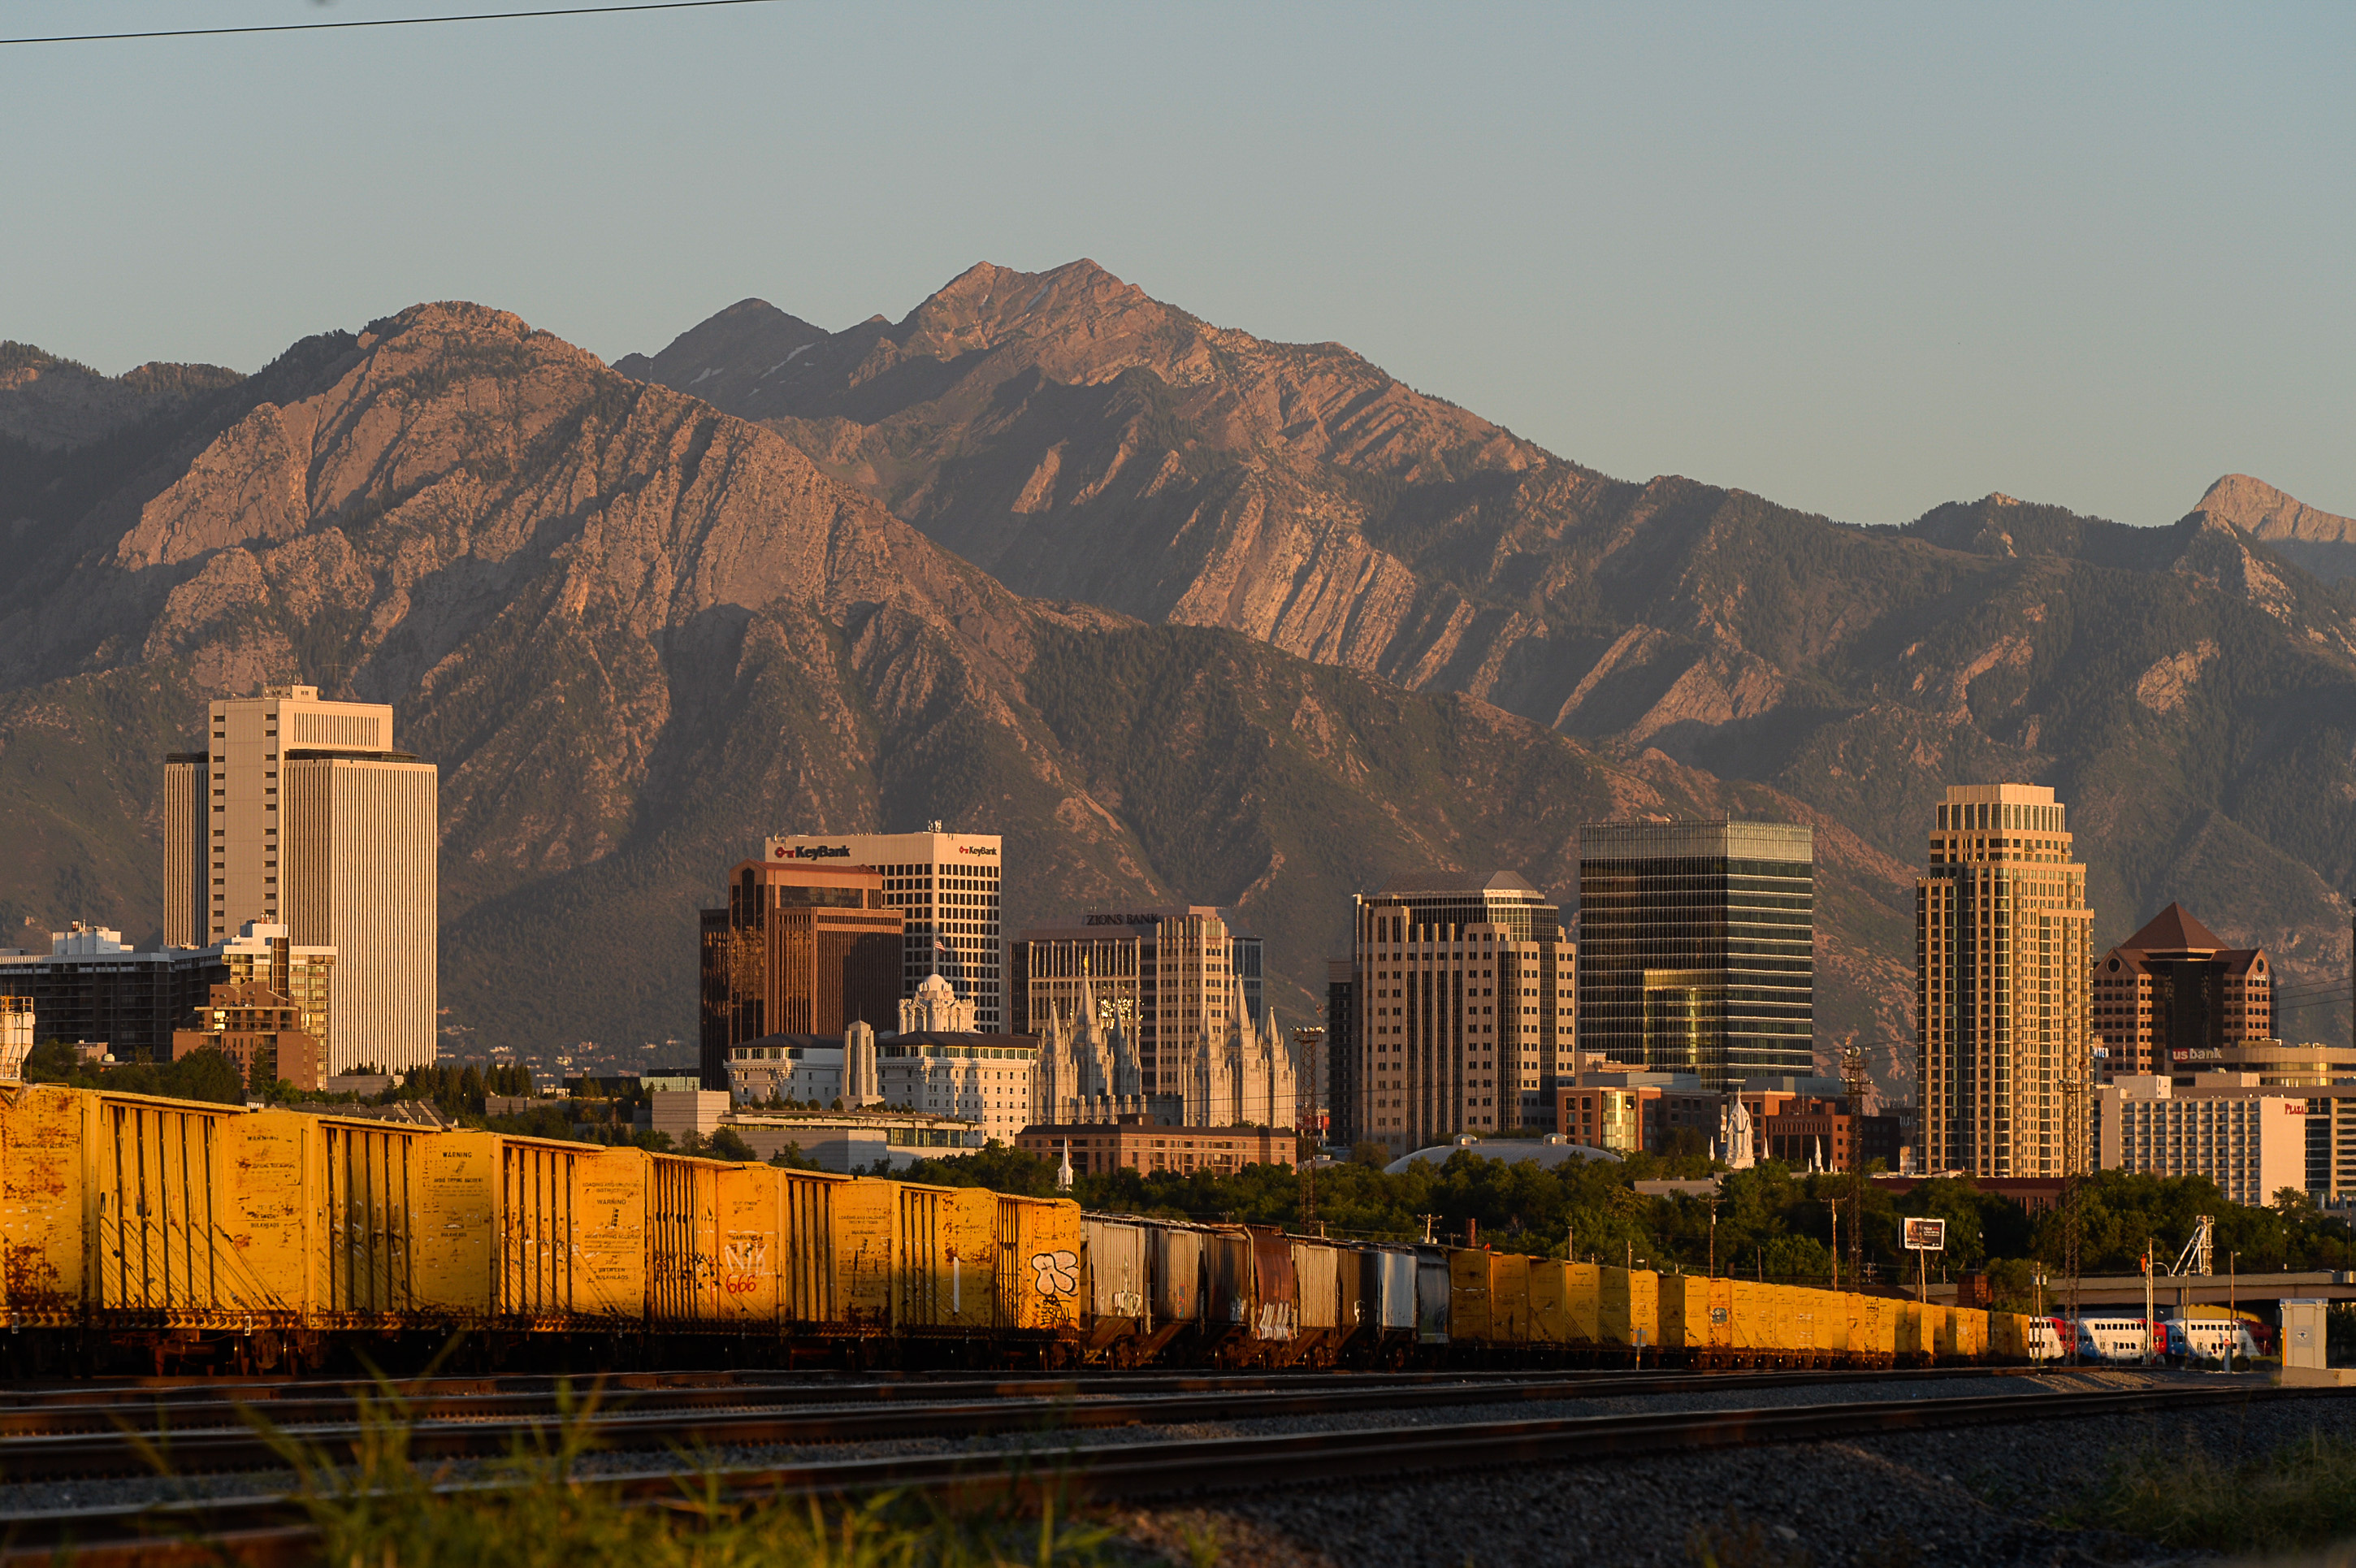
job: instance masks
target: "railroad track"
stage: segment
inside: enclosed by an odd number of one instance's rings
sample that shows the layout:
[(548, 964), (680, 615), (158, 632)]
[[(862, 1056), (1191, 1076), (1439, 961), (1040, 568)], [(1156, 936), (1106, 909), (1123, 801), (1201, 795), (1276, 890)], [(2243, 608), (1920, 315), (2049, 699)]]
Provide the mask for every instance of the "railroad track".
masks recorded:
[[(1102, 1501), (1266, 1487), (1279, 1476), (1283, 1485), (1518, 1465), (1588, 1462), (1629, 1455), (1854, 1437), (1887, 1433), (2169, 1412), (2277, 1400), (2340, 1397), (2337, 1391), (2225, 1385), (2218, 1387), (2063, 1391), (1713, 1411), (1404, 1425), (1233, 1437), (1065, 1445), (1048, 1451), (849, 1459), (709, 1473), (720, 1498), (748, 1503), (786, 1498), (855, 1496), (886, 1489), (956, 1489), (969, 1493), (1057, 1491), (1073, 1499)], [(273, 1496), (4, 1518), (0, 1568), (51, 1561), (65, 1552), (82, 1568), (168, 1568), (228, 1560), (264, 1568), (302, 1563), (316, 1545), (298, 1498)], [(654, 1505), (680, 1498), (680, 1474), (668, 1469), (607, 1477), (602, 1481), (627, 1501)], [(489, 1484), (466, 1483), (435, 1488), (450, 1495), (489, 1491)]]
[(409, 1453), (421, 1460), (491, 1457), (509, 1453), (519, 1436), (552, 1435), (560, 1424), (597, 1450), (817, 1444), (920, 1437), (957, 1438), (1137, 1425), (1702, 1392), (1739, 1398), (1763, 1388), (2028, 1375), (2013, 1369), (1959, 1369), (1952, 1370), (1419, 1375), (1404, 1379), (1122, 1376), (1085, 1379), (983, 1379), (872, 1384), (739, 1382), (680, 1387), (435, 1391), (376, 1398), (373, 1421), (355, 1391), (282, 1394), (261, 1403), (171, 1398), (0, 1411), (0, 1481), (25, 1482), (152, 1473), (159, 1461), (177, 1475), (273, 1468), (284, 1464), (274, 1434), (333, 1464), (350, 1463), (387, 1418), (402, 1423)]

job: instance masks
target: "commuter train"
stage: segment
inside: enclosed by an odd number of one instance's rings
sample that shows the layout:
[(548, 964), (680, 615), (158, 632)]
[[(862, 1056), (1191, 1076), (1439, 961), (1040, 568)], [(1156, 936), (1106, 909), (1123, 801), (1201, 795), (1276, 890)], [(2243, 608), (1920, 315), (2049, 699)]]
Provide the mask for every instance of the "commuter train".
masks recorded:
[[(2139, 1365), (2154, 1357), (2176, 1364), (2222, 1363), (2234, 1357), (2253, 1359), (2262, 1354), (2264, 1328), (2236, 1318), (2164, 1318), (2149, 1324), (2140, 1316), (2087, 1316), (2077, 1319), (2075, 1340), (2080, 1360)], [(2067, 1334), (2072, 1323), (2068, 1318), (2051, 1319), (2055, 1334)]]
[(1441, 1247), (1339, 1242), (1260, 1228), (1084, 1214), (1071, 1202), (463, 1130), (458, 1131), (35, 1085), (0, 1085), (0, 1309), (7, 1314), (6, 1364), (16, 1372), (120, 1370), (257, 1372), (347, 1366), (411, 1367), (444, 1353), (458, 1366), (561, 1369), (672, 1363), (894, 1366), (1890, 1365), (2033, 1358), (2042, 1320), (1868, 1295)]

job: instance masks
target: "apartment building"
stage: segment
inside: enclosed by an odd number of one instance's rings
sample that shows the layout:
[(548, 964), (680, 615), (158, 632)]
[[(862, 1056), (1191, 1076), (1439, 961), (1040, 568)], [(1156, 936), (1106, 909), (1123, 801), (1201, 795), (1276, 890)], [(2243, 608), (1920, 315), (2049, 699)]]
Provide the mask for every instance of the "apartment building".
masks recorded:
[(2074, 860), (2065, 809), (2047, 787), (2003, 783), (1949, 787), (1933, 811), (1926, 872), (1916, 883), (1919, 1147), (1923, 1168), (1991, 1177), (2060, 1176), (2089, 1167), (2083, 1108), (2093, 1069), (2089, 1004), (2093, 910), (2086, 902), (2086, 867)]
[(2285, 1188), (2304, 1194), (2308, 1188), (2308, 1097), (2300, 1092), (2266, 1090), (2247, 1074), (2194, 1074), (2192, 1086), (2179, 1090), (2168, 1074), (2120, 1075), (2097, 1091), (2100, 1167), (2160, 1176), (2205, 1176), (2231, 1201), (2246, 1206), (2273, 1205)]

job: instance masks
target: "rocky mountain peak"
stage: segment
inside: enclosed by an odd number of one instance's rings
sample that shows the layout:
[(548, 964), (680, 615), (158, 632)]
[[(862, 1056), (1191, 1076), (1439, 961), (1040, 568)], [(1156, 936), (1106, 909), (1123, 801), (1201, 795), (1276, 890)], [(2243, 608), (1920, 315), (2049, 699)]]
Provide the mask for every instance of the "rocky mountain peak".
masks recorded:
[(2263, 480), (2244, 474), (2228, 474), (2216, 480), (2203, 495), (2194, 510), (2265, 540), (2356, 544), (2356, 519), (2328, 513), (2308, 506)]
[(825, 330), (758, 298), (746, 298), (680, 334), (657, 355), (628, 354), (615, 361), (614, 369), (635, 379), (690, 389), (721, 406), (747, 393), (764, 376), (772, 375), (792, 362), (798, 354), (830, 336)]

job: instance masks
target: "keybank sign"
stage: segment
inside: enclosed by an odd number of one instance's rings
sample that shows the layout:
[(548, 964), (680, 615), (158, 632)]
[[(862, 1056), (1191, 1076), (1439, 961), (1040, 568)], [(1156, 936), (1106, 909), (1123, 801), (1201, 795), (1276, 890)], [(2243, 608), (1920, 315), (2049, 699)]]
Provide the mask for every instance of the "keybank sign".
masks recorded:
[(773, 847), (773, 859), (818, 860), (838, 858), (848, 859), (851, 855), (849, 845), (794, 845), (777, 844)]

